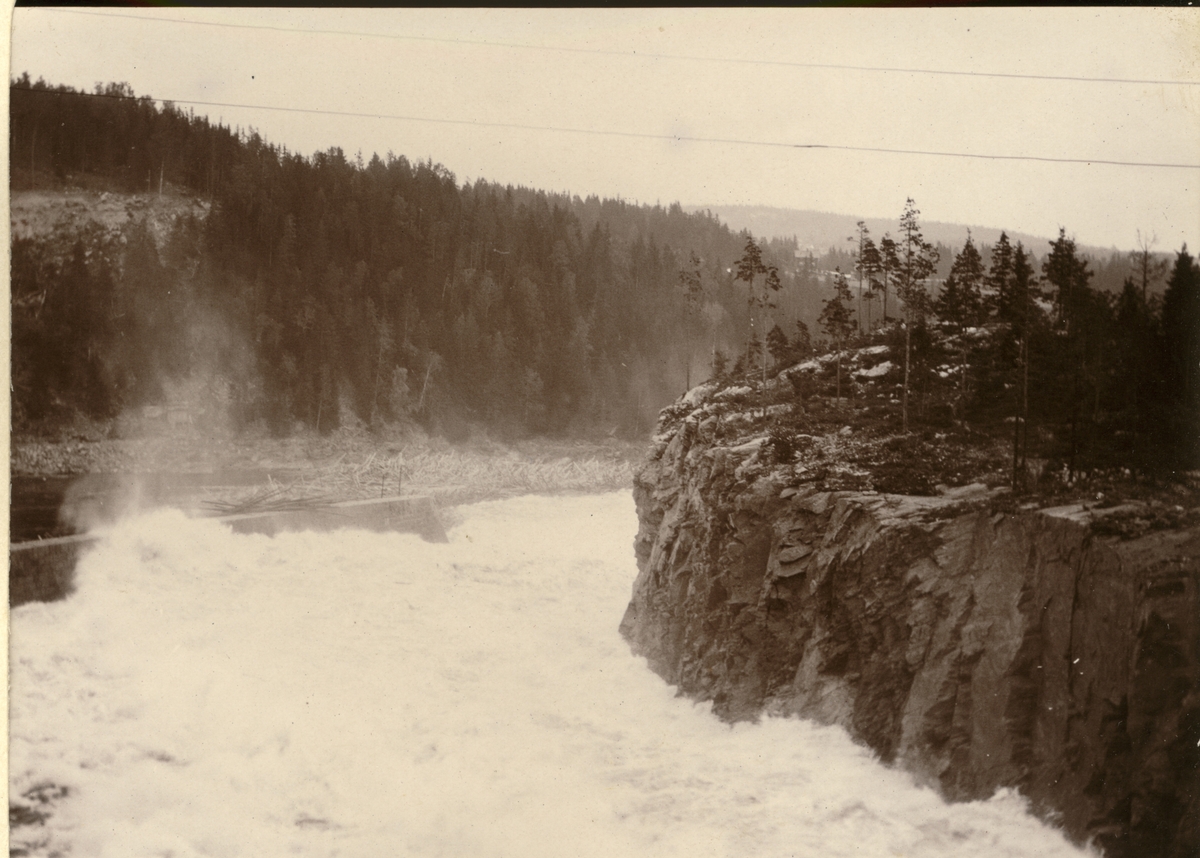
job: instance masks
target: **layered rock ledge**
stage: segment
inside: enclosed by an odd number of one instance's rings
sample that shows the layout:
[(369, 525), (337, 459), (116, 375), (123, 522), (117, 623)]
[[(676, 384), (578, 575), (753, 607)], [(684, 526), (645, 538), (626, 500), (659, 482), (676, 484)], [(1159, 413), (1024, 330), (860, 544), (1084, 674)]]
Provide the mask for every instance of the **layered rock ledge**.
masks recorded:
[(1046, 509), (1018, 506), (1001, 491), (977, 484), (926, 497), (820, 490), (794, 468), (769, 467), (759, 442), (725, 446), (703, 440), (704, 427), (686, 419), (664, 434), (634, 480), (640, 525), (635, 547), (640, 571), (620, 631), (652, 668), (688, 696), (711, 701), (717, 714), (730, 721), (789, 714), (841, 725), (885, 760), (904, 767), (954, 801), (985, 798), (1001, 787), (1016, 787), (1079, 842), (1091, 841), (1111, 856), (1200, 856), (1200, 529), (1159, 530), (1129, 539), (1102, 535), (1098, 512), (1079, 505)]

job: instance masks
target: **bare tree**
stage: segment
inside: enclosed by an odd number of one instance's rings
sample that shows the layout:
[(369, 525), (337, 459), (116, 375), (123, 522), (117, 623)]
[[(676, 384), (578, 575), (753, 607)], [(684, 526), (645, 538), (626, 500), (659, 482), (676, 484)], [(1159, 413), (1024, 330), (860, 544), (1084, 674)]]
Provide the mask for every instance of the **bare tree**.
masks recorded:
[(1138, 250), (1130, 252), (1130, 261), (1131, 267), (1140, 279), (1141, 293), (1143, 305), (1148, 302), (1148, 289), (1151, 284), (1161, 280), (1165, 277), (1170, 266), (1169, 260), (1155, 258), (1152, 249), (1157, 242), (1157, 237), (1154, 233), (1148, 238), (1137, 230)]

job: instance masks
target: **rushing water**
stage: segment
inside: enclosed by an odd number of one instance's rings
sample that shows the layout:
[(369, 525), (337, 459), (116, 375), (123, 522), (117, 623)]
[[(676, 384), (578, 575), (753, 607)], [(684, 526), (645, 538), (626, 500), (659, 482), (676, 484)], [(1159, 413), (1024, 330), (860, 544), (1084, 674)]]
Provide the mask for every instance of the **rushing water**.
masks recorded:
[(628, 493), (574, 498), (527, 498), (465, 507), (447, 545), (428, 544), (411, 535), (344, 531), (336, 534), (234, 535), (219, 524), (164, 510), (124, 522), (79, 564), (77, 593), (63, 603), (23, 605), (12, 614), (11, 787), (14, 797), (67, 787), (65, 798), (31, 808), (52, 812), (43, 824), (18, 827), (13, 843), (41, 855), (128, 856), (571, 856), (1042, 856), (1079, 854), (1008, 792), (974, 804), (948, 805), (901, 773), (881, 765), (840, 730), (789, 719), (730, 727), (681, 697), (632, 656), (616, 630), (636, 571), (630, 547), (637, 523)]

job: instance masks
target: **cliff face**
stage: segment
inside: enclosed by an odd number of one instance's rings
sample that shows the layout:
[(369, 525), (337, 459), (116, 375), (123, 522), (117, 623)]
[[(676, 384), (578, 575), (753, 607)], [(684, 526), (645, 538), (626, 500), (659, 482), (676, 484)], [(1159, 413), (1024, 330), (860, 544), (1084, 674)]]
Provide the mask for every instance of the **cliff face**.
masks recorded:
[(1200, 532), (1160, 531), (1129, 540), (1098, 536), (1084, 508), (1001, 510), (1000, 497), (979, 485), (933, 498), (814, 490), (787, 472), (759, 466), (756, 444), (724, 449), (699, 442), (695, 425), (685, 421), (658, 448), (634, 479), (640, 527), (636, 543), (639, 574), (620, 630), (654, 670), (691, 697), (713, 701), (716, 712), (731, 721), (785, 713), (840, 724), (889, 762), (896, 762), (956, 801), (987, 797), (998, 787), (1015, 786), (1080, 841), (1091, 839), (1111, 856), (1196, 856), (1200, 847)]

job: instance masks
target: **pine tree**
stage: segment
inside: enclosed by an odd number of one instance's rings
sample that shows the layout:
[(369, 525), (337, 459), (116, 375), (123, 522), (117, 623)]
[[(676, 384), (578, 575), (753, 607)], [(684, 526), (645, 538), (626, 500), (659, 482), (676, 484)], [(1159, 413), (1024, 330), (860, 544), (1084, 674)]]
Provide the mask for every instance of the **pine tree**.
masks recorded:
[[(765, 350), (761, 349), (758, 330), (764, 327), (764, 318), (768, 310), (776, 307), (773, 294), (778, 292), (782, 285), (775, 266), (768, 266), (763, 262), (761, 249), (749, 235), (743, 255), (737, 262), (735, 280), (746, 282), (751, 318), (751, 335), (747, 346), (746, 369), (748, 373), (752, 366), (753, 356), (750, 350), (752, 342), (759, 344), (762, 352), (762, 383), (763, 409), (765, 414), (765, 405), (767, 370)], [(759, 275), (764, 275), (761, 290), (756, 287), (756, 281)]]
[(890, 287), (893, 283), (893, 278), (900, 268), (898, 245), (886, 232), (879, 245), (879, 270), (880, 277), (878, 290), (882, 293), (882, 310), (884, 323), (888, 322), (887, 301)]
[(871, 238), (867, 237), (864, 241), (859, 260), (859, 266), (866, 277), (868, 287), (865, 295), (860, 292), (860, 301), (866, 300), (866, 327), (867, 332), (871, 330), (871, 320), (870, 305), (876, 294), (881, 288), (881, 284), (877, 277), (883, 270), (883, 257), (880, 251)]
[(938, 256), (931, 244), (925, 241), (921, 232), (918, 219), (919, 213), (912, 198), (908, 198), (900, 223), (902, 237), (900, 265), (898, 273), (897, 293), (904, 304), (905, 324), (905, 353), (902, 401), (902, 427), (904, 432), (908, 433), (908, 400), (910, 384), (912, 328), (922, 322), (931, 309), (925, 282), (935, 270)]
[(869, 231), (864, 221), (859, 220), (856, 225), (858, 234), (847, 240), (856, 242), (856, 248), (853, 256), (855, 263), (854, 270), (857, 275), (858, 285), (858, 299), (856, 309), (857, 327), (860, 334), (864, 331), (862, 312), (864, 278), (870, 283), (870, 275), (866, 259), (867, 247), (870, 242)]

